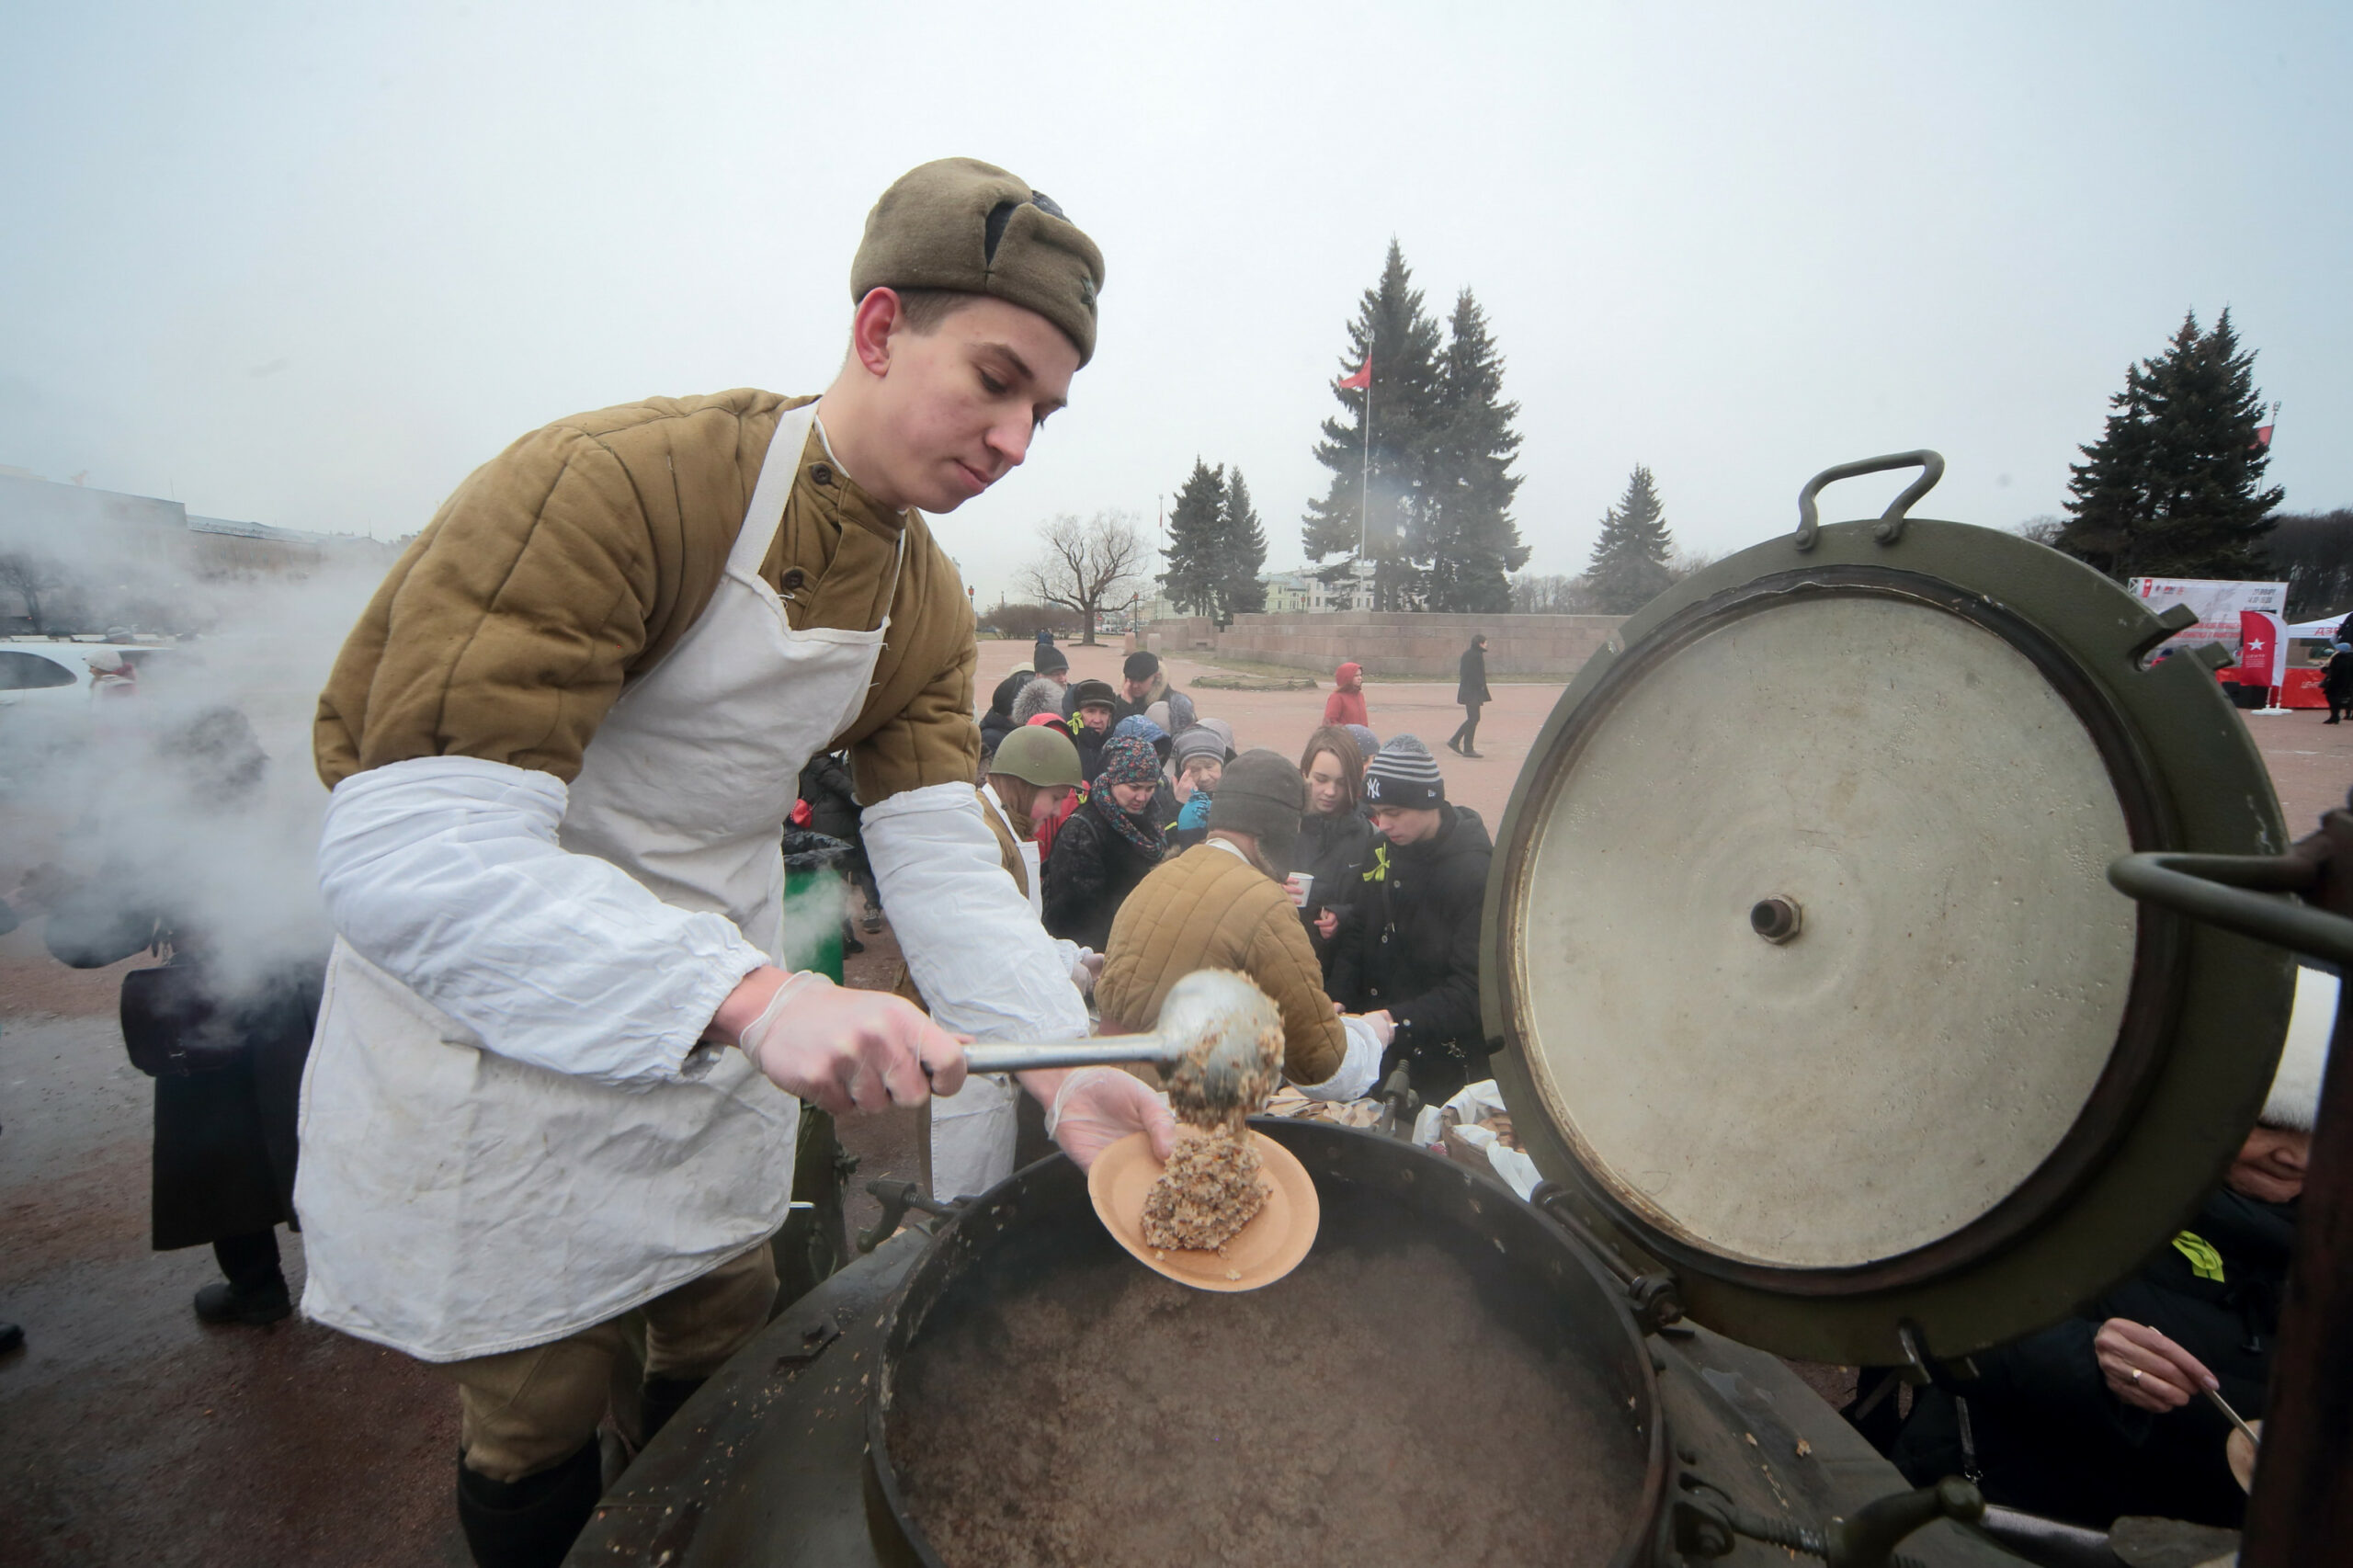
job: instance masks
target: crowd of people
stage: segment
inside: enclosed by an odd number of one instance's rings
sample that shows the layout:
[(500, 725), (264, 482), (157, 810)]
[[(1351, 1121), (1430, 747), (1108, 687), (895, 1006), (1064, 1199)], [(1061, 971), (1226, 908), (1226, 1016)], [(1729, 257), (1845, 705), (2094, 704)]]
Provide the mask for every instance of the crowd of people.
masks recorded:
[[(1149, 650), (1127, 654), (1119, 682), (1071, 678), (1068, 657), (1041, 632), (1029, 665), (998, 682), (981, 728), (992, 756), (983, 771), (1000, 803), (1009, 790), (1029, 790), (1017, 830), (1040, 862), (1040, 911), (1048, 934), (1104, 959), (1098, 1008), (1125, 1028), (1150, 1028), (1169, 983), (1211, 963), (1251, 972), (1282, 1006), (1293, 1036), (1290, 1077), (1332, 1096), (1365, 1094), (1400, 1066), (1424, 1098), (1441, 1098), (1486, 1072), (1477, 992), (1477, 939), (1491, 841), (1476, 812), (1448, 801), (1443, 775), (1428, 748), (1410, 733), (1381, 742), (1369, 726), (1360, 665), (1341, 665), (1320, 726), (1296, 758), (1243, 745), (1229, 723), (1202, 712)], [(1464, 656), (1478, 702), (1485, 700), (1482, 639)]]

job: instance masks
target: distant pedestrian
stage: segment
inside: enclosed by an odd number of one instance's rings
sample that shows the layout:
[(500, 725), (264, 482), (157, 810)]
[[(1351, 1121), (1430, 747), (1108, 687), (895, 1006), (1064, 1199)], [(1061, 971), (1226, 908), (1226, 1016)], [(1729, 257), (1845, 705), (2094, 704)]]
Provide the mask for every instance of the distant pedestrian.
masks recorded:
[(2325, 723), (2337, 724), (2345, 713), (2353, 710), (2353, 644), (2339, 640), (2336, 644), (2322, 674), (2321, 687), (2330, 710)]
[(1053, 631), (1048, 627), (1040, 626), (1035, 633), (1034, 645), (1040, 652), (1055, 646)]
[(1369, 715), (1362, 689), (1362, 670), (1359, 663), (1347, 662), (1340, 665), (1336, 671), (1336, 688), (1326, 701), (1322, 722), (1326, 725), (1369, 724)]
[(1483, 634), (1475, 634), (1460, 661), (1457, 703), (1466, 709), (1466, 719), (1446, 744), (1451, 749), (1467, 757), (1477, 758), (1482, 756), (1474, 750), (1475, 735), (1482, 706), (1492, 699), (1486, 681), (1484, 660), (1487, 641)]

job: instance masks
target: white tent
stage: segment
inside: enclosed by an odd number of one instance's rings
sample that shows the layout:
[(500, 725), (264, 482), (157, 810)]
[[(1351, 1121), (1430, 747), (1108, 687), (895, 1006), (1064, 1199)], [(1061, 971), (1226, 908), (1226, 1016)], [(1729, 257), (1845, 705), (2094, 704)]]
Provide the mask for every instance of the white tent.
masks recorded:
[(2351, 612), (2342, 610), (2333, 615), (2290, 625), (2285, 635), (2291, 640), (2333, 640), (2338, 628)]

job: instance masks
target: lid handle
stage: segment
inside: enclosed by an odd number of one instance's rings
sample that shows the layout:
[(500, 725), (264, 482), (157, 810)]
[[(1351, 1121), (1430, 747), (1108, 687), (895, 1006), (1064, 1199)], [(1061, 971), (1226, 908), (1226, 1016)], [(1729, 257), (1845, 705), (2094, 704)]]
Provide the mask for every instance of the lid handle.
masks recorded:
[(1900, 539), (1909, 508), (1938, 483), (1944, 473), (1945, 460), (1937, 451), (1924, 449), (1851, 461), (1822, 471), (1802, 487), (1799, 498), (1801, 522), (1793, 541), (1798, 551), (1811, 551), (1821, 528), (1814, 497), (1831, 483), (1871, 473), (1915, 466), (1922, 468), (1923, 474), (1895, 498), (1880, 518), (1874, 536), (1881, 545), (1893, 545)]

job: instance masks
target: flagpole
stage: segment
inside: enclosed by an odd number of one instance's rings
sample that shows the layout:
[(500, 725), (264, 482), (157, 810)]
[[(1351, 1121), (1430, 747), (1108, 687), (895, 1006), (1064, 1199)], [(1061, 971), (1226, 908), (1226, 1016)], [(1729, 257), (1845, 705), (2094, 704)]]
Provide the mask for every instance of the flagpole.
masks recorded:
[(1360, 487), (1359, 581), (1361, 582), (1361, 565), (1369, 551), (1369, 494), (1370, 448), (1372, 425), (1372, 379), (1370, 375), (1370, 363), (1377, 336), (1377, 325), (1369, 325), (1366, 343), (1365, 373), (1364, 447)]

